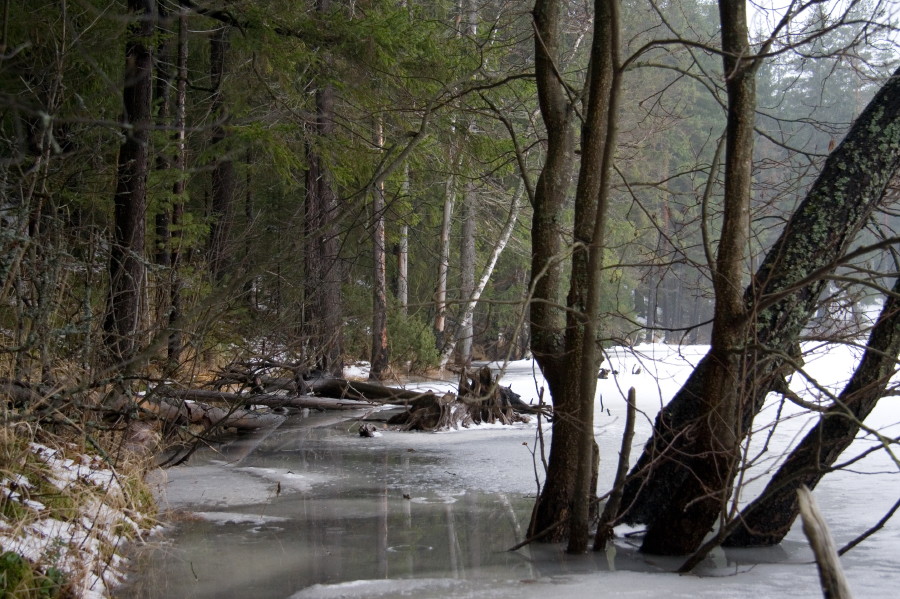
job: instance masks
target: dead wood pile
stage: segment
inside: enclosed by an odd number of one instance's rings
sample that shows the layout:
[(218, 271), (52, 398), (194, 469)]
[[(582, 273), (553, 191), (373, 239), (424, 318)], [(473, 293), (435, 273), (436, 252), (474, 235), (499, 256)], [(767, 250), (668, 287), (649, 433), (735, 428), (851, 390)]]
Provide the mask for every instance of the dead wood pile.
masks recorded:
[(429, 431), (455, 429), (481, 423), (499, 423), (508, 425), (518, 422), (528, 422), (530, 418), (519, 411), (533, 411), (517, 395), (507, 388), (498, 385), (489, 368), (485, 366), (470, 376), (466, 370), (461, 371), (457, 394), (447, 393), (439, 397), (433, 395), (420, 397), (409, 402), (406, 411), (387, 420), (389, 425), (399, 425), (405, 430), (422, 430)]

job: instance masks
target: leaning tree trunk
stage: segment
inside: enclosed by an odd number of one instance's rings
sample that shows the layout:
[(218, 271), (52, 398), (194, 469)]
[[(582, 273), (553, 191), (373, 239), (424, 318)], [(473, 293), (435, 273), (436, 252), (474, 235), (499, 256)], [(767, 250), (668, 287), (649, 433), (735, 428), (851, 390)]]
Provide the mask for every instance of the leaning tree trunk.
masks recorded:
[(466, 183), (463, 195), (461, 236), (460, 245), (460, 295), (462, 302), (459, 312), (459, 318), (456, 328), (455, 339), (445, 340), (446, 347), (445, 351), (452, 352), (455, 344), (457, 356), (457, 363), (464, 366), (471, 365), (474, 330), (473, 321), (473, 312), (466, 309), (469, 301), (474, 297), (475, 288), (476, 250), (475, 246), (476, 230), (476, 206), (475, 183), (470, 181)]
[(771, 545), (781, 542), (800, 512), (797, 491), (803, 485), (813, 489), (842, 453), (854, 440), (860, 428), (860, 423), (869, 415), (885, 392), (891, 378), (894, 374), (900, 349), (900, 278), (898, 278), (891, 293), (887, 295), (879, 317), (869, 336), (865, 352), (852, 377), (839, 396), (837, 402), (824, 413), (818, 423), (791, 453), (770, 481), (761, 495), (741, 512), (737, 526), (723, 543), (729, 546), (748, 546)]
[[(492, 275), (498, 260), (506, 246), (516, 225), (521, 207), (521, 195), (525, 186), (520, 186), (512, 200), (505, 224), (486, 264), (477, 284), (471, 292), (461, 308), (462, 322), (472, 324), (474, 320), (474, 311)], [(448, 362), (455, 344), (451, 338), (444, 349), (444, 353), (441, 359), (443, 364)], [(465, 330), (465, 327), (460, 327), (460, 330)]]
[[(899, 69), (871, 101), (842, 142), (828, 158), (821, 173), (804, 200), (793, 215), (744, 294), (747, 312), (755, 317), (750, 327), (751, 338), (743, 355), (746, 364), (740, 379), (734, 382), (734, 391), (743, 399), (739, 430), (746, 431), (769, 391), (780, 387), (796, 353), (799, 335), (814, 311), (825, 282), (824, 277), (834, 269), (881, 198), (890, 179), (900, 165), (900, 73)], [(623, 502), (624, 521), (646, 523), (651, 527), (659, 525), (661, 518), (679, 517), (666, 510), (682, 488), (694, 475), (684, 452), (693, 452), (690, 443), (702, 417), (706, 395), (710, 392), (705, 383), (719, 356), (711, 352), (701, 362), (678, 393), (657, 417), (653, 434), (631, 474)], [(685, 522), (687, 526), (708, 527), (712, 521)], [(695, 549), (684, 544), (683, 552)]]
[(119, 151), (114, 216), (113, 238), (110, 249), (108, 309), (104, 324), (107, 349), (112, 360), (123, 362), (133, 358), (139, 345), (138, 335), (144, 321), (147, 307), (144, 298), (146, 284), (145, 249), (147, 201), (147, 180), (150, 162), (149, 147), (149, 134), (152, 121), (152, 56), (151, 45), (156, 29), (155, 0), (128, 0), (128, 9), (135, 14), (135, 23), (130, 26), (125, 52), (126, 64), (123, 97), (125, 140)]

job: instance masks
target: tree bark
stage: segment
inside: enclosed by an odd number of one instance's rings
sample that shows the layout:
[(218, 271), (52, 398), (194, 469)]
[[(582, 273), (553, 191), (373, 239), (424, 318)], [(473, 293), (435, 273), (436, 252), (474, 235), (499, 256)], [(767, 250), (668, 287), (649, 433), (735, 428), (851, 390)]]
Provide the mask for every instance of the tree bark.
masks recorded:
[(467, 366), (471, 365), (474, 330), (473, 322), (474, 311), (467, 310), (468, 304), (473, 299), (475, 292), (475, 279), (476, 257), (475, 239), (477, 226), (476, 203), (476, 191), (474, 182), (467, 182), (463, 196), (461, 237), (460, 244), (460, 297), (462, 301), (459, 311), (459, 319), (456, 329), (455, 339), (449, 340), (447, 350), (452, 352), (454, 344), (456, 348), (457, 365)]
[(144, 263), (146, 230), (147, 194), (147, 179), (150, 163), (149, 146), (149, 132), (152, 121), (152, 38), (156, 30), (155, 0), (129, 0), (127, 6), (134, 15), (125, 50), (125, 78), (123, 92), (123, 119), (125, 140), (119, 151), (115, 200), (113, 237), (110, 250), (108, 307), (104, 325), (105, 341), (109, 356), (113, 361), (126, 362), (134, 358), (140, 344), (139, 335), (143, 325), (147, 308), (144, 296), (146, 285), (146, 271)]
[(563, 356), (565, 321), (561, 288), (564, 257), (562, 253), (562, 216), (573, 171), (573, 149), (575, 140), (573, 127), (574, 107), (570, 102), (557, 72), (557, 62), (559, 58), (561, 7), (559, 0), (536, 0), (533, 11), (535, 48), (535, 72), (540, 110), (546, 131), (546, 158), (535, 188), (531, 234), (532, 248), (530, 281), (531, 297), (529, 305), (531, 348), (554, 398), (561, 397), (566, 375)]
[[(341, 271), (339, 259), (339, 241), (336, 222), (339, 216), (339, 207), (331, 173), (317, 146), (317, 139), (326, 139), (334, 133), (334, 86), (322, 80), (315, 93), (316, 119), (311, 138), (307, 143), (307, 157), (304, 239), (305, 298), (303, 324), (312, 358), (320, 369), (339, 376), (342, 371), (342, 340), (343, 312), (341, 294)], [(322, 15), (330, 10), (330, 0), (316, 0), (316, 12)], [(326, 68), (329, 61), (326, 56)], [(318, 75), (324, 78), (324, 72)]]
[[(469, 295), (461, 309), (463, 323), (469, 322), (470, 328), (474, 320), (474, 311), (490, 279), (499, 258), (508, 243), (518, 218), (521, 207), (520, 203), (523, 187), (521, 186), (512, 199), (507, 218), (497, 243), (493, 248), (491, 254), (478, 282)], [(453, 350), (454, 344), (452, 338), (445, 348), (442, 358), (442, 364), (447, 362)], [(461, 336), (458, 332), (456, 336)], [(460, 328), (464, 330), (465, 326)]]
[(821, 586), (825, 599), (852, 599), (852, 594), (840, 563), (835, 544), (827, 525), (808, 488), (802, 487), (797, 490), (798, 501), (803, 520), (803, 530), (812, 548), (819, 573)]
[[(409, 227), (404, 218), (400, 226), (399, 241), (397, 252), (397, 300), (404, 315), (408, 314), (409, 292), (408, 265), (409, 251)], [(408, 163), (404, 167), (403, 192), (408, 201), (412, 201), (410, 194), (410, 169)]]
[(437, 286), (435, 292), (435, 310), (434, 331), (438, 349), (444, 349), (446, 329), (447, 297), (447, 290), (449, 275), (450, 247), (450, 237), (452, 225), (452, 218), (455, 201), (455, 175), (451, 172), (445, 186), (442, 222), (439, 241), (439, 257)]
[(746, 316), (742, 293), (744, 265), (749, 232), (749, 216), (755, 109), (755, 70), (750, 51), (745, 2), (741, 0), (719, 0), (724, 69), (728, 99), (726, 133), (725, 178), (722, 229), (712, 276), (716, 299), (711, 346), (702, 382), (703, 393), (698, 396), (696, 419), (689, 435), (680, 445), (679, 461), (671, 463), (691, 474), (680, 477), (681, 482), (663, 505), (657, 506), (655, 517), (649, 522), (641, 550), (649, 553), (682, 555), (697, 548), (723, 509), (730, 495), (731, 482), (740, 452), (740, 406), (745, 393), (738, 383), (745, 365), (743, 352), (746, 340)]
[[(385, 190), (383, 181), (378, 181), (371, 190), (372, 204), (373, 290), (373, 307), (372, 340), (369, 378), (373, 380), (382, 380), (386, 375), (389, 365), (389, 355), (387, 325), (387, 289), (385, 233)], [(379, 117), (375, 127), (375, 145), (380, 151), (384, 146), (383, 123)]]
[[(161, 38), (157, 47), (155, 89), (156, 119), (159, 130), (166, 130), (171, 124), (172, 102), (171, 85), (172, 75), (169, 66), (173, 59), (171, 49), (171, 28), (172, 20), (165, 2), (157, 0), (157, 10)], [(158, 211), (155, 220), (155, 264), (165, 269), (171, 267), (171, 209), (166, 201)], [(164, 152), (158, 152), (156, 160), (156, 168), (160, 171), (168, 171), (172, 166), (171, 157)], [(168, 303), (168, 286), (162, 285), (160, 291), (162, 299), (156, 303), (167, 311)]]
[(549, 71), (538, 75), (540, 108), (548, 131), (548, 154), (535, 191), (535, 212), (532, 236), (533, 250), (532, 274), (535, 299), (545, 300), (531, 305), (534, 353), (549, 384), (555, 407), (547, 479), (533, 511), (530, 535), (544, 534), (544, 540), (560, 540), (568, 531), (569, 543), (567, 551), (575, 553), (586, 551), (590, 538), (588, 527), (590, 508), (595, 491), (598, 454), (593, 436), (593, 412), (598, 367), (600, 363), (600, 306), (606, 215), (615, 144), (615, 115), (617, 110), (618, 68), (618, 5), (616, 0), (596, 0), (595, 5), (594, 35), (583, 103), (587, 106), (582, 129), (582, 155), (575, 200), (575, 241), (564, 333), (557, 325), (560, 314), (548, 303), (558, 292), (544, 285), (559, 275), (559, 232), (555, 217), (542, 211), (553, 206), (561, 207), (571, 170), (571, 143), (571, 108), (561, 87), (555, 67), (559, 7), (539, 2), (535, 6), (536, 64)]
[(860, 423), (869, 415), (885, 392), (891, 378), (895, 373), (900, 347), (900, 278), (897, 278), (891, 293), (887, 295), (879, 317), (869, 336), (865, 352), (852, 377), (838, 397), (838, 401), (823, 414), (819, 422), (792, 451), (757, 499), (744, 509), (740, 515), (738, 525), (724, 541), (726, 546), (750, 546), (773, 545), (781, 542), (799, 513), (797, 490), (804, 485), (812, 490), (854, 440), (860, 429)]
[[(813, 313), (827, 275), (845, 253), (883, 194), (886, 186), (900, 164), (900, 73), (898, 70), (875, 96), (837, 148), (833, 151), (806, 197), (791, 218), (744, 293), (745, 311), (754, 318), (748, 325), (750, 339), (742, 354), (745, 363), (732, 392), (741, 398), (740, 433), (746, 431), (768, 392), (776, 388), (788, 372), (803, 327)], [(683, 527), (707, 527), (711, 522), (692, 521), (667, 509), (688, 480), (694, 477), (691, 458), (685, 459), (685, 453), (697, 455), (689, 445), (704, 413), (705, 397), (716, 390), (706, 388), (705, 381), (721, 357), (711, 351), (700, 363), (683, 387), (657, 417), (653, 434), (631, 474), (623, 503), (624, 520), (631, 523), (642, 522), (653, 526), (662, 518), (682, 518)], [(694, 548), (683, 542), (680, 551), (689, 552)]]
[(181, 233), (178, 227), (182, 224), (184, 211), (184, 199), (186, 188), (187, 145), (186, 140), (186, 110), (188, 70), (187, 66), (188, 54), (188, 28), (186, 11), (181, 8), (178, 19), (177, 74), (175, 109), (175, 128), (176, 152), (174, 164), (178, 177), (173, 186), (173, 202), (171, 216), (171, 225), (173, 229), (169, 240), (171, 244), (170, 254), (171, 280), (169, 284), (170, 302), (168, 319), (169, 335), (167, 346), (167, 355), (170, 366), (177, 366), (180, 362), (183, 344), (181, 328), (183, 281), (180, 274), (181, 241)]
[[(567, 397), (564, 390), (567, 376), (564, 345), (565, 315), (561, 290), (563, 257), (561, 220), (572, 175), (574, 136), (573, 124), (574, 106), (570, 103), (557, 71), (560, 41), (561, 3), (557, 0), (536, 0), (533, 11), (535, 46), (535, 72), (540, 110), (546, 131), (546, 155), (544, 164), (535, 187), (531, 236), (532, 243), (530, 320), (531, 348), (545, 378), (557, 413), (567, 414)], [(558, 417), (554, 421), (547, 478), (532, 512), (528, 536), (555, 543), (565, 537), (566, 529), (559, 525), (569, 520), (575, 472), (566, 464), (575, 463), (578, 453), (578, 425), (568, 417)]]
[(566, 351), (570, 353), (569, 387), (566, 391), (572, 408), (571, 419), (578, 424), (577, 462), (560, 467), (574, 469), (572, 518), (570, 522), (568, 552), (581, 553), (587, 550), (590, 539), (589, 531), (590, 507), (596, 493), (597, 465), (593, 456), (599, 451), (594, 440), (593, 425), (597, 375), (602, 358), (601, 343), (601, 317), (602, 279), (611, 175), (616, 143), (616, 117), (618, 109), (618, 93), (621, 74), (619, 70), (619, 0), (596, 0), (594, 32), (586, 86), (587, 94), (587, 113), (582, 126), (582, 155), (575, 201), (575, 243), (570, 287)]
[(230, 27), (224, 25), (210, 39), (210, 70), (213, 92), (211, 113), (215, 121), (211, 142), (212, 146), (225, 154), (217, 156), (213, 169), (211, 184), (212, 190), (211, 207), (209, 263), (212, 277), (217, 282), (224, 278), (232, 261), (229, 253), (233, 250), (230, 246), (233, 215), (236, 198), (236, 183), (234, 166), (227, 149), (223, 150), (227, 136), (226, 126), (227, 120), (227, 111), (225, 107), (224, 84), (226, 69), (226, 60), (229, 46), (228, 37)]
[(227, 403), (233, 406), (254, 405), (260, 405), (275, 408), (289, 407), (294, 408), (305, 408), (321, 410), (359, 410), (373, 407), (371, 401), (300, 395), (254, 394), (249, 395), (209, 390), (187, 389), (176, 389), (168, 387), (156, 387), (154, 393), (163, 397), (203, 402), (220, 402)]

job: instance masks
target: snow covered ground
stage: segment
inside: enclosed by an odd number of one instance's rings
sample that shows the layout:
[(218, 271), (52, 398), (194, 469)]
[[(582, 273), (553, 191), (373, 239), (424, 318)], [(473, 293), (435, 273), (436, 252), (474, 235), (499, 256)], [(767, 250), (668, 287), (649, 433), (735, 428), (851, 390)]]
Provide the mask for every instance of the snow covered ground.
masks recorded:
[[(127, 496), (115, 473), (106, 467), (101, 458), (76, 452), (69, 458), (60, 450), (33, 441), (28, 447), (42, 465), (42, 476), (56, 493), (39, 492), (36, 481), (20, 474), (13, 480), (4, 477), (0, 481), (0, 495), (6, 501), (18, 503), (27, 512), (14, 523), (0, 517), (0, 545), (4, 551), (12, 551), (38, 564), (49, 565), (65, 573), (74, 593), (86, 599), (106, 597), (110, 588), (120, 583), (124, 576), (124, 561), (121, 552), (127, 542), (147, 532), (141, 521), (146, 517), (129, 508), (133, 504)], [(64, 501), (68, 497), (69, 509), (57, 508), (50, 511), (44, 501)], [(52, 515), (65, 513), (62, 519)], [(12, 591), (3, 584), (0, 588)]]
[[(559, 597), (581, 597), (598, 592), (635, 597), (657, 597), (663, 588), (669, 597), (820, 597), (816, 568), (798, 522), (780, 548), (718, 551), (698, 575), (679, 576), (665, 572), (680, 566), (680, 559), (645, 558), (651, 572), (635, 572), (633, 560), (626, 571), (573, 574), (562, 579), (543, 580), (510, 588), (478, 589), (471, 596)], [(656, 412), (671, 398), (709, 348), (705, 346), (670, 346), (662, 344), (644, 344), (631, 349), (611, 348), (604, 366), (619, 372), (598, 383), (594, 428), (601, 451), (600, 493), (606, 492), (612, 483), (625, 415), (625, 396), (629, 387), (635, 387), (640, 411), (631, 461), (636, 459), (650, 433)], [(829, 474), (813, 493), (840, 548), (876, 523), (900, 497), (900, 465), (895, 458), (897, 447), (887, 449), (872, 434), (862, 434), (840, 460), (844, 461), (875, 447), (875, 451), (846, 471)], [(749, 503), (762, 489), (769, 473), (776, 469), (786, 449), (797, 442), (816, 421), (816, 416), (773, 396), (757, 419), (748, 455), (756, 458), (739, 501)], [(900, 516), (841, 558), (856, 596), (895, 597), (900, 583)], [(863, 350), (846, 346), (808, 346), (804, 369), (808, 378), (796, 374), (790, 384), (805, 400), (829, 403), (813, 381), (835, 393), (842, 390)], [(477, 429), (416, 438), (423, 444), (433, 442), (447, 448), (448, 436), (461, 463), (477, 463), (478, 457), (497, 451), (497, 438), (508, 435), (519, 441), (519, 435), (512, 431), (486, 431)], [(531, 359), (507, 364), (502, 384), (511, 386), (525, 401), (536, 402), (544, 382)], [(534, 477), (521, 472), (483, 468), (472, 474), (475, 483), (485, 489), (535, 491)], [(896, 439), (900, 434), (900, 397), (885, 397), (865, 423), (887, 437)], [(321, 587), (296, 596), (317, 597), (341, 596), (341, 589)], [(639, 559), (632, 550), (639, 544), (619, 538), (620, 553)], [(444, 596), (439, 590), (432, 595), (410, 590), (417, 596)], [(365, 591), (365, 596), (383, 596), (374, 588)], [(419, 384), (420, 388), (441, 388), (435, 385)], [(767, 440), (767, 452), (759, 453)]]
[[(778, 548), (717, 551), (691, 576), (672, 575), (682, 560), (640, 555), (637, 540), (620, 535), (615, 555), (566, 556), (560, 546), (533, 545), (511, 554), (503, 550), (521, 538), (540, 475), (540, 437), (534, 422), (510, 427), (482, 426), (436, 434), (387, 431), (375, 439), (362, 439), (333, 416), (323, 414), (319, 423), (289, 423), (268, 438), (226, 450), (209, 462), (170, 471), (169, 498), (174, 508), (190, 511), (199, 522), (180, 524), (163, 551), (143, 566), (143, 583), (123, 589), (121, 597), (289, 597), (298, 598), (367, 597), (499, 597), (567, 599), (601, 594), (634, 597), (821, 597), (815, 564), (798, 525)], [(641, 416), (637, 424), (633, 460), (649, 435), (656, 412), (676, 391), (708, 348), (656, 345), (611, 349), (605, 366), (619, 373), (599, 382), (594, 427), (601, 452), (600, 494), (608, 490), (613, 477), (625, 415), (624, 395), (635, 386)], [(840, 547), (876, 523), (900, 496), (900, 476), (895, 458), (872, 435), (861, 435), (844, 458), (877, 448), (849, 470), (828, 475), (813, 493)], [(893, 597), (900, 583), (900, 521), (895, 521), (841, 558), (856, 596)], [(787, 447), (800, 438), (815, 419), (790, 403), (781, 407), (773, 400), (760, 415), (749, 453), (756, 458), (740, 501), (751, 501)], [(848, 348), (822, 347), (806, 360), (806, 372), (838, 391), (854, 367), (859, 352)], [(501, 382), (536, 404), (543, 382), (530, 360), (508, 364)], [(866, 423), (891, 438), (900, 435), (900, 406), (896, 397), (887, 397)], [(819, 392), (796, 375), (791, 385), (809, 401), (816, 401)], [(442, 381), (421, 381), (409, 386), (438, 391), (454, 386)], [(330, 429), (326, 435), (308, 427), (314, 424)], [(767, 453), (757, 455), (765, 439), (769, 439)], [(258, 489), (251, 500), (243, 492)]]

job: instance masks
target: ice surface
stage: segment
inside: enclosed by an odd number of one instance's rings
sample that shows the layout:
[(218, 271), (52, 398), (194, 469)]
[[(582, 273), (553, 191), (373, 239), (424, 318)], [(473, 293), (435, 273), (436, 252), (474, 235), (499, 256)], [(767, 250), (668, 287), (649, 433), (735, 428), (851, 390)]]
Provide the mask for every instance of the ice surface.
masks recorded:
[[(346, 424), (322, 419), (323, 427), (293, 419), (235, 463), (198, 462), (191, 477), (173, 478), (168, 492), (209, 517), (232, 521), (225, 526), (204, 521), (180, 523), (171, 547), (144, 562), (143, 583), (124, 588), (122, 597), (310, 598), (355, 597), (500, 597), (565, 599), (592, 596), (702, 598), (821, 597), (816, 566), (798, 526), (775, 548), (719, 551), (690, 577), (672, 574), (682, 560), (642, 555), (636, 550), (640, 540), (619, 536), (615, 558), (610, 563), (606, 555), (566, 556), (560, 546), (533, 545), (512, 553), (504, 550), (522, 539), (541, 474), (541, 439), (535, 422), (511, 427), (476, 427), (440, 434), (387, 431), (380, 438), (361, 438)], [(601, 452), (600, 493), (610, 486), (619, 450), (628, 387), (636, 388), (640, 415), (631, 459), (636, 459), (660, 407), (671, 398), (709, 348), (698, 346), (676, 347), (650, 343), (630, 349), (611, 348), (605, 366), (619, 373), (599, 381), (594, 426)], [(839, 547), (877, 522), (900, 495), (898, 467), (889, 452), (879, 448), (848, 470), (827, 475), (814, 493)], [(741, 502), (751, 501), (790, 444), (801, 438), (818, 417), (772, 397), (755, 425), (749, 454), (755, 458)], [(893, 597), (900, 583), (900, 522), (892, 523), (841, 558), (856, 596)], [(805, 371), (838, 392), (856, 364), (858, 349), (823, 347), (805, 363)], [(527, 402), (537, 403), (544, 383), (531, 361), (507, 363), (502, 384), (511, 386)], [(895, 438), (900, 432), (900, 399), (886, 397), (866, 423)], [(823, 393), (796, 374), (791, 386), (808, 401), (825, 401)], [(880, 445), (878, 438), (863, 433), (843, 458)], [(452, 388), (453, 382), (419, 381), (414, 388), (440, 391)], [(260, 517), (278, 518), (277, 527), (260, 527)], [(278, 482), (295, 492), (273, 493)], [(544, 444), (549, 448), (549, 430), (543, 431)]]

